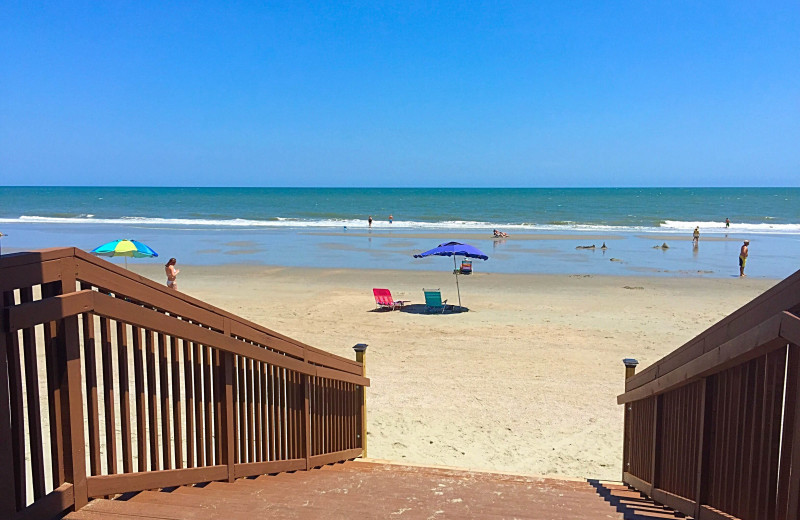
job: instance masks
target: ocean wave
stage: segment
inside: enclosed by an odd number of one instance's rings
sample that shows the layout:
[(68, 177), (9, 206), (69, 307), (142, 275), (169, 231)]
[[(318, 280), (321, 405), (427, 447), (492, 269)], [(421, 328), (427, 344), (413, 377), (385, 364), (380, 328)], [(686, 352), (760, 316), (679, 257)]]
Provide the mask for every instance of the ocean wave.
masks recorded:
[(687, 221), (678, 221), (666, 220), (659, 228), (660, 231), (672, 231), (691, 232), (695, 227), (699, 227), (701, 232), (713, 233), (717, 232), (752, 233), (773, 234), (777, 233), (782, 234), (800, 234), (800, 224), (746, 223), (738, 223), (732, 222), (729, 228), (726, 227), (724, 222), (713, 221), (709, 222)]
[[(379, 230), (396, 229), (415, 230), (457, 230), (470, 231), (498, 229), (508, 232), (577, 232), (596, 233), (651, 232), (680, 234), (689, 233), (698, 225), (702, 233), (800, 234), (800, 224), (740, 223), (731, 223), (731, 227), (726, 229), (723, 222), (674, 221), (669, 219), (656, 226), (591, 224), (568, 221), (552, 221), (546, 224), (530, 223), (510, 223), (456, 220), (432, 222), (396, 220), (392, 223), (375, 220), (371, 228)], [(301, 219), (277, 216), (274, 220), (235, 219), (170, 218), (125, 216), (117, 218), (97, 218), (91, 214), (73, 217), (61, 217), (26, 215), (15, 218), (0, 218), (0, 223), (14, 223), (62, 225), (103, 225), (145, 227), (204, 228), (279, 228), (368, 229), (368, 221), (363, 219)]]

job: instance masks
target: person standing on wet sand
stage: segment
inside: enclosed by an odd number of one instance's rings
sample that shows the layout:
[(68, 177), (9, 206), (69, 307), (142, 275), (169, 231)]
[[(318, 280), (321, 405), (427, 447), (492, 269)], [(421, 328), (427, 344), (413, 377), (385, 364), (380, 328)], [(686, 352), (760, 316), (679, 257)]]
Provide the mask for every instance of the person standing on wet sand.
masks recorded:
[(167, 278), (167, 287), (168, 287), (174, 290), (178, 289), (176, 278), (180, 271), (175, 268), (176, 260), (175, 258), (171, 258), (165, 266), (165, 270)]
[(700, 226), (696, 227), (693, 233), (693, 246), (696, 247), (698, 246), (700, 233), (699, 231), (699, 227)]
[(749, 253), (749, 240), (744, 240), (743, 245), (741, 246), (739, 258), (740, 277), (745, 277), (744, 271), (745, 269), (746, 263)]
[(372, 216), (370, 215), (368, 218), (368, 227), (370, 227), (371, 228), (373, 220)]
[(729, 218), (726, 218), (725, 221), (725, 227), (728, 228), (730, 227), (730, 222)]

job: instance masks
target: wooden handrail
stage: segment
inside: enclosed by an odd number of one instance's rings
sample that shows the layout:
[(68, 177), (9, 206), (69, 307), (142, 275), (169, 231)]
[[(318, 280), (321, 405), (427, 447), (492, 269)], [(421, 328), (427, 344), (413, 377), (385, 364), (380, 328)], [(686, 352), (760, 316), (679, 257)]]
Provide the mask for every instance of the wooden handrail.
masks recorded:
[[(92, 497), (214, 480), (232, 480), (244, 476), (306, 469), (359, 456), (364, 450), (363, 396), (370, 379), (363, 376), (363, 365), (319, 350), (134, 274), (72, 247), (0, 257), (0, 375), (9, 381), (0, 387), (0, 463), (10, 470), (0, 474), (0, 517), (22, 518), (58, 515), (67, 508), (79, 509)], [(23, 438), (23, 423), (28, 422), (30, 432), (42, 431), (42, 414), (49, 414), (49, 436)], [(48, 400), (38, 400), (39, 380), (47, 380)], [(51, 468), (53, 488), (45, 489), (45, 465)], [(33, 501), (26, 485), (29, 476), (33, 483)], [(44, 462), (49, 441), (51, 461)], [(27, 408), (23, 407), (23, 394), (28, 393)], [(101, 443), (106, 443), (105, 457), (101, 457)], [(25, 459), (26, 448), (31, 454), (30, 462)], [(36, 363), (43, 355), (45, 367)]]
[(800, 517), (800, 343), (800, 275), (799, 271), (639, 374), (626, 378), (625, 393), (618, 396), (618, 403), (625, 405), (623, 480), (654, 499), (686, 514), (701, 519), (738, 518), (742, 520), (788, 520)]
[(305, 344), (185, 294), (171, 290), (160, 284), (76, 248), (57, 248), (34, 252), (18, 253), (0, 256), (0, 268), (5, 274), (0, 280), (0, 292), (58, 280), (65, 267), (73, 271), (77, 280), (91, 283), (112, 293), (137, 301), (147, 301), (162, 311), (221, 331), (223, 318), (231, 319), (231, 333), (244, 339), (258, 343), (276, 351), (323, 366), (361, 375), (361, 368), (358, 363)]
[(305, 374), (341, 380), (363, 386), (370, 386), (369, 378), (308, 363), (264, 349), (212, 330), (196, 326), (188, 322), (159, 313), (150, 311), (138, 305), (91, 290), (83, 290), (73, 293), (18, 305), (6, 309), (5, 332), (15, 332), (43, 323), (57, 320), (89, 312), (157, 332), (171, 334), (184, 340), (213, 346), (218, 350), (263, 362)]

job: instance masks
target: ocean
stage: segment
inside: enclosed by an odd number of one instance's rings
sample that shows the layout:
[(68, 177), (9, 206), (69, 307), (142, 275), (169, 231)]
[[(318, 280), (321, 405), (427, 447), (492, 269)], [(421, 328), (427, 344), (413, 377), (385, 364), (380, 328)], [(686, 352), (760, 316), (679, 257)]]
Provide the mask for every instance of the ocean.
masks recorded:
[[(781, 278), (800, 268), (800, 188), (658, 188), (512, 189), (254, 188), (0, 187), (0, 232), (7, 234), (0, 243), (5, 253), (25, 249), (73, 245), (88, 250), (116, 237), (143, 240), (165, 257), (178, 256), (184, 264), (247, 263), (251, 264), (404, 269), (437, 269), (435, 260), (413, 260), (412, 254), (435, 246), (438, 238), (470, 239), (492, 257), (478, 268), (487, 272), (509, 272), (730, 276), (742, 238), (751, 239), (752, 258), (748, 275)], [(688, 241), (695, 226), (701, 229), (701, 245), (694, 251)], [(492, 240), (492, 229), (499, 229), (513, 235), (506, 241)], [(670, 246), (667, 250), (653, 248), (666, 242)], [(594, 252), (576, 247), (596, 245)], [(608, 250), (598, 249), (606, 241)], [(368, 216), (375, 220), (369, 228)]]

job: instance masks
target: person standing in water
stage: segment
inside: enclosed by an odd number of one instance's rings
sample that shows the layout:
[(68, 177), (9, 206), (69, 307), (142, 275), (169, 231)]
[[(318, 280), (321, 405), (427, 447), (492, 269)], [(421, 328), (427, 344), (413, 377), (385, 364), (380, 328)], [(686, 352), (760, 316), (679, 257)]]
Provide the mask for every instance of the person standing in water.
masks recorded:
[(393, 216), (391, 215), (390, 214), (388, 219), (390, 224), (392, 224), (393, 220)]
[(175, 268), (176, 258), (171, 258), (165, 265), (165, 270), (167, 278), (167, 287), (168, 287), (174, 290), (178, 289), (176, 278), (180, 271)]
[(696, 247), (698, 246), (700, 233), (699, 231), (699, 227), (700, 226), (696, 227), (693, 233), (693, 246)]
[(725, 221), (725, 227), (728, 228), (730, 227), (730, 222), (729, 218), (726, 218)]
[(368, 218), (368, 227), (370, 227), (371, 228), (373, 220), (372, 216), (370, 215)]
[(749, 240), (744, 240), (743, 245), (741, 246), (739, 258), (740, 277), (745, 277), (744, 271), (745, 269), (747, 259), (749, 255)]

